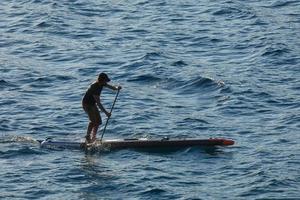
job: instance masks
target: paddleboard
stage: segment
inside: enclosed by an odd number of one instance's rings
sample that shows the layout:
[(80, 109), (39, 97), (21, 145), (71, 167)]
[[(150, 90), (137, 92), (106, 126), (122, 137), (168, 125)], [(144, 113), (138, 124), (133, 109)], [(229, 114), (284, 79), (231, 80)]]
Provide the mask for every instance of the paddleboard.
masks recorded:
[(181, 148), (198, 146), (199, 147), (225, 146), (229, 146), (234, 144), (233, 140), (221, 138), (199, 139), (168, 139), (170, 138), (154, 139), (141, 138), (139, 139), (113, 139), (101, 140), (103, 141), (98, 140), (92, 144), (87, 144), (83, 142), (60, 141), (56, 141), (49, 138), (45, 140), (37, 140), (42, 148), (53, 148), (76, 149), (83, 149), (87, 147), (96, 146), (101, 146), (107, 149), (113, 150), (124, 149), (148, 149), (171, 148)]

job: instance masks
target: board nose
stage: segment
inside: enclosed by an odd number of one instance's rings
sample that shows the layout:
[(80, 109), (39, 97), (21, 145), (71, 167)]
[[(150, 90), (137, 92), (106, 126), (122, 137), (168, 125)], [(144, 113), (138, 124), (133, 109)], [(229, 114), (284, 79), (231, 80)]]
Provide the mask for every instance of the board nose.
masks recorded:
[(227, 139), (223, 140), (223, 145), (227, 146), (232, 145), (235, 143), (233, 140), (230, 140)]

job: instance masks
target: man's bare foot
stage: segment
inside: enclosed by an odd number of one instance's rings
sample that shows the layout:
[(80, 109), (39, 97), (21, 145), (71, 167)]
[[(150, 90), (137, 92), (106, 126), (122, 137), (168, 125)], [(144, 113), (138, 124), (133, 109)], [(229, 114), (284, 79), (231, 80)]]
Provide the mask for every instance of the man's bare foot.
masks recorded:
[(87, 145), (88, 144), (92, 142), (91, 139), (90, 135), (87, 135), (85, 136), (86, 140)]

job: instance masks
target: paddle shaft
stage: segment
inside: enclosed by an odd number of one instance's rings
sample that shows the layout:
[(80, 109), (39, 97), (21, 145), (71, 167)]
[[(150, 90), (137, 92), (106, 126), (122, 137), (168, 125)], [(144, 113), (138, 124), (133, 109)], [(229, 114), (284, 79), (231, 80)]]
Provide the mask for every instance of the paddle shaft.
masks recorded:
[[(111, 117), (108, 117), (105, 124), (103, 131), (101, 136), (100, 141), (102, 141), (106, 128), (108, 124), (108, 122), (110, 118)], [(117, 98), (119, 94), (119, 90), (120, 92), (119, 88), (118, 90), (114, 100), (113, 104), (110, 111), (110, 114), (112, 114), (113, 109), (116, 102)]]

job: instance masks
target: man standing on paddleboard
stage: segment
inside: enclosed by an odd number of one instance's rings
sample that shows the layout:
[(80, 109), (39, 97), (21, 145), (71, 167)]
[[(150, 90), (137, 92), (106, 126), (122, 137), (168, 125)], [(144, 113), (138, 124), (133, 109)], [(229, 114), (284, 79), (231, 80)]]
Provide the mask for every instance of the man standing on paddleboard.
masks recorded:
[(100, 100), (100, 97), (103, 87), (106, 87), (112, 90), (120, 90), (122, 86), (114, 86), (107, 84), (110, 80), (107, 74), (105, 73), (100, 73), (96, 82), (92, 83), (86, 92), (82, 100), (82, 105), (84, 110), (87, 114), (89, 118), (90, 121), (87, 128), (87, 133), (85, 137), (86, 139), (86, 143), (91, 143), (95, 141), (96, 139), (97, 130), (102, 123), (101, 117), (98, 109), (99, 107), (100, 111), (104, 112), (108, 118), (111, 116), (111, 113), (106, 110), (103, 106)]

